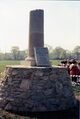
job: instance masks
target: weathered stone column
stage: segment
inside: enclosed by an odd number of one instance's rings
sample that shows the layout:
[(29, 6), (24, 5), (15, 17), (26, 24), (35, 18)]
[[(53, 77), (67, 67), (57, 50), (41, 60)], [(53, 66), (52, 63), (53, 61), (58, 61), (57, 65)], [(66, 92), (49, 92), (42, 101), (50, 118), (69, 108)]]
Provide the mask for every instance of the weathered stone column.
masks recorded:
[(44, 11), (42, 10), (34, 10), (30, 12), (30, 16), (29, 31), (29, 49), (28, 47), (29, 51), (28, 58), (26, 60), (31, 63), (31, 65), (35, 66), (33, 65), (35, 65), (34, 50), (35, 47), (44, 47)]
[(43, 16), (43, 12), (44, 14), (43, 10), (33, 10), (35, 11), (31, 11), (30, 14), (30, 22), (29, 35), (29, 57), (34, 57), (34, 47), (43, 47), (44, 45), (44, 28), (42, 27), (44, 27), (43, 23), (44, 24), (43, 20), (44, 22), (43, 18), (44, 20)]

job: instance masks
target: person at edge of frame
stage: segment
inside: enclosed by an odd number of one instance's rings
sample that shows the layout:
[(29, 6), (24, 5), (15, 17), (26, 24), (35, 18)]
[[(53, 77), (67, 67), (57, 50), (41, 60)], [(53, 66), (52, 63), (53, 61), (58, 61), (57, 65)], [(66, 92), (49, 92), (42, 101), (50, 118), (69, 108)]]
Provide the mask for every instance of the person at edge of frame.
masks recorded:
[(77, 80), (76, 74), (77, 75), (79, 75), (80, 70), (79, 69), (77, 65), (77, 61), (73, 59), (72, 58), (71, 63), (69, 67), (70, 76), (71, 74), (72, 76), (72, 81), (76, 82)]

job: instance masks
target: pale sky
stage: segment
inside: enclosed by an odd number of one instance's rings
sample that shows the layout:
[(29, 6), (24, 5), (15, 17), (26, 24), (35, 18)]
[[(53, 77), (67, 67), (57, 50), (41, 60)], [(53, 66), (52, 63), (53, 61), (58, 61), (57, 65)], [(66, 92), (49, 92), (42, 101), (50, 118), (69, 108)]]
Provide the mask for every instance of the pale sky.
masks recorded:
[(59, 46), (65, 49), (72, 50), (75, 46), (80, 45), (80, 2), (78, 1), (44, 1), (39, 1), (32, 0), (34, 1), (28, 0), (0, 0), (0, 51), (5, 52), (10, 51), (12, 46), (20, 46), (18, 47), (22, 50), (24, 50), (28, 48), (29, 32), (29, 14), (31, 10), (39, 9), (43, 9), (44, 11), (44, 40), (45, 44), (47, 44), (53, 47), (53, 49), (58, 46)]

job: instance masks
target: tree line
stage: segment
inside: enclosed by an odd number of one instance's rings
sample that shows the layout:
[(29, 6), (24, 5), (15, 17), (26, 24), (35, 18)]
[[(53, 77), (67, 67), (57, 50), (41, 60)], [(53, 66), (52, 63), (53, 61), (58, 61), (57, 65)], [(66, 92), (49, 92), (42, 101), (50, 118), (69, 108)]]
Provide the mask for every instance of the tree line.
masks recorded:
[[(53, 49), (51, 46), (46, 45), (47, 48), (48, 46), (49, 52), (49, 56), (51, 60), (57, 60), (70, 59), (74, 59), (72, 58), (79, 60), (80, 58), (80, 46), (76, 46), (72, 51), (66, 50), (61, 47), (57, 47)], [(0, 60), (24, 60), (28, 55), (28, 50), (27, 49), (22, 51), (20, 50), (18, 46), (14, 46), (10, 49), (12, 50), (8, 53), (9, 52), (4, 53), (0, 52)]]
[(0, 52), (0, 60), (24, 60), (27, 56), (27, 50), (25, 50), (21, 51), (18, 46), (14, 46), (10, 49), (12, 50), (8, 53), (9, 52), (4, 53)]
[[(80, 58), (80, 46), (76, 46), (72, 51), (66, 50), (60, 47), (56, 47), (55, 49), (49, 50), (50, 59), (55, 59), (59, 60), (68, 59), (74, 59), (79, 60)], [(50, 49), (51, 49), (51, 48), (50, 47)]]

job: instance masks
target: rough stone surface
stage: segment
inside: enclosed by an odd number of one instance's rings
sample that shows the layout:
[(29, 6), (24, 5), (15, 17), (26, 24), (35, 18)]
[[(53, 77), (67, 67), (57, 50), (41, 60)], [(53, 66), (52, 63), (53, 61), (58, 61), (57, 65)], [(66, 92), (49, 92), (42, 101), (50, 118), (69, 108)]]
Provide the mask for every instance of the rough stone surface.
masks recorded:
[(76, 101), (74, 96), (70, 80), (67, 70), (68, 69), (63, 68), (53, 67), (52, 68), (46, 67), (36, 67), (28, 68), (30, 67), (25, 67), (9, 66), (11, 67), (7, 67), (5, 71), (6, 74), (1, 86), (0, 93), (0, 107), (6, 110), (16, 112), (24, 112), (31, 111), (29, 112), (38, 111), (52, 111), (68, 109), (73, 107), (76, 105)]

